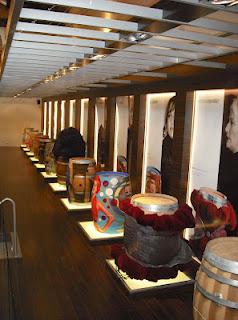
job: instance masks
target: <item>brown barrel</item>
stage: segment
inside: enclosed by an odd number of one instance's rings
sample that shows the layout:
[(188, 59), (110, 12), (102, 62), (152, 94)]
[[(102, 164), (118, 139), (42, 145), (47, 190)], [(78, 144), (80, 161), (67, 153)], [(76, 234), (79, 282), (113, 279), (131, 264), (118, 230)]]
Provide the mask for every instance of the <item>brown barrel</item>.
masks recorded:
[(61, 161), (57, 161), (56, 166), (56, 168), (57, 180), (59, 184), (66, 184), (66, 176), (68, 168), (68, 162)]
[(211, 240), (208, 244), (204, 253), (201, 265), (197, 273), (194, 291), (193, 306), (193, 312), (194, 320), (238, 320), (238, 238), (232, 237), (227, 237), (225, 238), (219, 238)]
[(40, 164), (44, 164), (45, 158), (45, 150), (46, 144), (52, 141), (51, 139), (43, 138), (42, 137), (39, 141), (39, 149), (38, 156), (39, 162)]
[(69, 181), (67, 181), (67, 188), (69, 192), (69, 202), (89, 202), (91, 199), (91, 194), (93, 186), (94, 178), (96, 171), (96, 164), (94, 158), (86, 158), (77, 157), (69, 159)]

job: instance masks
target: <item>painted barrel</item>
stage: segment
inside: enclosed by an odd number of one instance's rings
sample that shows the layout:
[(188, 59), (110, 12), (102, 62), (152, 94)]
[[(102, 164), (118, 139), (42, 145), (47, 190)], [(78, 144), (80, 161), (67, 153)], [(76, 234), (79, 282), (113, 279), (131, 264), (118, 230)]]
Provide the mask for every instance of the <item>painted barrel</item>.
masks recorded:
[(125, 216), (124, 212), (120, 210), (119, 205), (120, 200), (123, 200), (131, 196), (131, 188), (128, 173), (107, 171), (103, 171), (97, 173), (95, 177), (94, 182), (92, 197), (92, 212), (94, 223), (95, 228), (100, 232), (105, 233), (116, 233), (123, 232), (124, 228), (124, 224)]
[[(169, 231), (157, 231), (152, 228), (153, 227), (141, 225), (133, 218), (127, 215), (126, 217), (124, 235), (124, 243), (127, 254), (137, 261), (143, 264), (147, 264), (153, 266), (166, 265), (170, 263), (173, 258), (177, 256), (182, 246), (179, 232)], [(132, 206), (138, 207), (144, 211), (144, 214), (157, 214), (158, 216), (165, 215), (173, 215), (178, 208), (178, 200), (171, 196), (163, 194), (158, 194), (137, 194), (131, 197)]]
[(68, 193), (68, 197), (70, 202), (76, 202), (83, 203), (91, 201), (91, 194), (93, 186), (95, 173), (96, 173), (96, 161), (92, 158), (74, 157), (69, 160), (69, 179), (66, 181)]
[(199, 189), (199, 191), (202, 195), (204, 199), (213, 203), (219, 208), (227, 204), (227, 197), (223, 194), (220, 192), (216, 190), (210, 189), (212, 188), (203, 187)]
[(66, 184), (66, 177), (69, 163), (68, 162), (64, 162), (64, 161), (59, 160), (57, 161), (56, 162), (56, 166), (57, 182), (60, 184)]
[(29, 139), (29, 132), (35, 131), (34, 130), (34, 128), (24, 128), (24, 130), (22, 138), (22, 143), (28, 145)]
[(26, 144), (28, 148), (32, 151), (33, 151), (33, 143), (34, 135), (38, 133), (39, 133), (38, 130), (35, 129), (31, 131), (27, 131), (26, 136)]
[(54, 142), (55, 143), (52, 139), (45, 144), (44, 154), (44, 158), (45, 170), (47, 174), (56, 174), (56, 162), (53, 153)]
[(203, 257), (201, 265), (197, 273), (193, 300), (193, 310), (194, 320), (238, 320), (238, 238), (232, 237), (227, 237), (225, 238), (218, 238), (211, 240), (207, 245)]
[(143, 210), (145, 214), (170, 215), (174, 214), (174, 213), (178, 208), (178, 200), (174, 197), (168, 195), (155, 193), (147, 193), (143, 194), (137, 194), (131, 197), (131, 203), (135, 206), (139, 207)]
[(38, 143), (38, 138), (43, 136), (43, 133), (35, 131), (30, 133), (32, 141), (31, 144), (30, 149), (32, 153), (33, 151), (34, 155), (37, 150), (35, 149), (38, 149), (39, 144)]

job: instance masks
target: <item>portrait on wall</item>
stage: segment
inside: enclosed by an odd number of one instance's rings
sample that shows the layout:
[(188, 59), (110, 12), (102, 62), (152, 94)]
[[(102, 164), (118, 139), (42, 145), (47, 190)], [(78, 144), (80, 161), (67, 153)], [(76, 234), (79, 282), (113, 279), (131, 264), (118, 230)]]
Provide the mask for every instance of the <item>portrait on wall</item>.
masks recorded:
[(161, 158), (161, 175), (162, 183), (161, 187), (162, 193), (166, 194), (169, 193), (170, 187), (170, 173), (172, 169), (172, 146), (174, 131), (175, 108), (175, 102), (176, 96), (173, 96), (173, 97), (169, 99), (166, 109), (164, 126), (163, 131), (162, 155)]
[[(233, 206), (237, 215), (238, 211), (238, 90), (227, 90), (225, 93), (224, 111), (223, 122), (223, 130), (221, 146), (221, 151), (219, 171), (218, 182), (218, 190), (225, 194)], [(235, 233), (237, 236), (237, 228)]]

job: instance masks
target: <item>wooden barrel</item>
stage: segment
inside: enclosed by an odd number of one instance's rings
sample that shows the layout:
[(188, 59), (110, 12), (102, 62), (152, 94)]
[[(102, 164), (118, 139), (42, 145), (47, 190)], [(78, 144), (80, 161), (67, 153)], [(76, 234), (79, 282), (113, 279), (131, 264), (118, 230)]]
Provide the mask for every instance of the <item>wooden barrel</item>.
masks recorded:
[(45, 139), (40, 139), (39, 142), (39, 149), (38, 156), (39, 162), (40, 164), (44, 164), (45, 158), (45, 150), (46, 144), (52, 141), (51, 139), (43, 138)]
[(66, 184), (66, 178), (68, 167), (68, 162), (61, 161), (57, 161), (56, 166), (57, 182), (60, 184)]
[(70, 202), (81, 202), (79, 203), (89, 202), (91, 199), (91, 194), (95, 175), (96, 171), (96, 161), (92, 158), (88, 158), (76, 157), (69, 160), (69, 181), (67, 181), (67, 188), (69, 192), (68, 196)]
[(208, 242), (206, 249), (204, 253), (201, 265), (197, 273), (195, 286), (194, 290), (193, 309), (194, 320), (238, 320), (238, 242), (238, 238), (232, 237), (228, 237), (226, 238), (220, 238), (214, 239)]

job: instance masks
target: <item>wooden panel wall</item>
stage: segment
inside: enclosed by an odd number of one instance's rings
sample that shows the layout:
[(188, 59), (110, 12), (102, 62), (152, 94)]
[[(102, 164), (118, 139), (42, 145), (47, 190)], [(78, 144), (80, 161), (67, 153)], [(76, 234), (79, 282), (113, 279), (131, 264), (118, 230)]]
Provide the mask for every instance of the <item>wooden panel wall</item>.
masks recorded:
[(106, 147), (107, 153), (106, 162), (106, 166), (107, 170), (113, 170), (114, 151), (115, 131), (115, 125), (116, 105), (116, 97), (109, 97), (106, 101)]
[(70, 99), (66, 100), (65, 105), (65, 128), (68, 128), (69, 126), (69, 112), (70, 100), (68, 100)]
[(96, 100), (95, 98), (91, 98), (89, 99), (88, 112), (88, 128), (87, 139), (87, 143), (88, 157), (90, 157), (94, 158), (94, 139), (95, 121), (95, 108)]
[(170, 194), (178, 198), (180, 203), (186, 202), (187, 185), (190, 157), (191, 132), (192, 128), (193, 108), (194, 96), (193, 92), (180, 91), (177, 93), (176, 100), (175, 123), (173, 140), (172, 159), (173, 166), (170, 177), (171, 181), (170, 186), (171, 187)]
[(62, 100), (59, 99), (58, 102), (58, 108), (57, 123), (57, 137), (59, 133), (60, 133), (61, 129), (61, 104)]
[(133, 122), (130, 133), (132, 141), (132, 151), (129, 160), (130, 165), (130, 169), (129, 173), (131, 178), (132, 190), (133, 193), (141, 193), (142, 166), (143, 160), (144, 137), (145, 127), (145, 122), (146, 100), (146, 95), (136, 95), (134, 100)]
[(75, 106), (75, 128), (79, 130), (80, 132), (80, 127), (81, 111), (81, 99), (76, 99)]
[(44, 127), (44, 102), (42, 102), (41, 107), (41, 130), (43, 133)]

